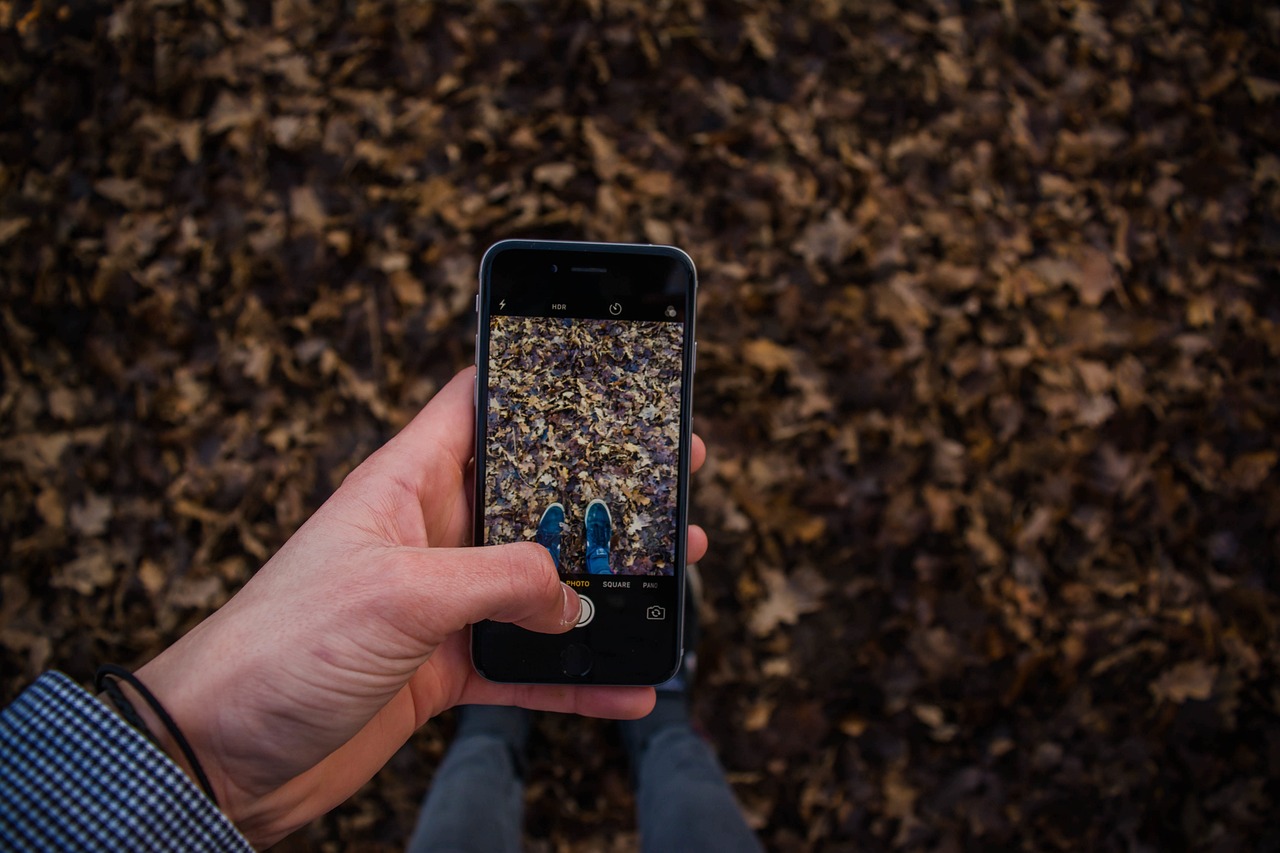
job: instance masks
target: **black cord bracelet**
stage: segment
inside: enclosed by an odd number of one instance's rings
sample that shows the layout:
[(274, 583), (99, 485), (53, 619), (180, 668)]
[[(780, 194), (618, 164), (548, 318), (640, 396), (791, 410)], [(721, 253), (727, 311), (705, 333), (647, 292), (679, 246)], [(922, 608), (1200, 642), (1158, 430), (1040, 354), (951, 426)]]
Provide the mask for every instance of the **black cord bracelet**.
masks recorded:
[(220, 805), (207, 776), (188, 741), (172, 718), (152, 693), (133, 673), (122, 667), (114, 664), (104, 664), (99, 667), (95, 676), (95, 685), (98, 690), (105, 692), (117, 706), (125, 720), (145, 734), (155, 744), (157, 740), (120, 689), (110, 678), (116, 678), (129, 684), (143, 699), (161, 721), (186, 759), (199, 785), (216, 807)]
[(158, 740), (115, 681), (100, 674), (95, 680), (97, 690), (105, 693), (127, 723), (144, 735), (154, 744), (159, 745)]

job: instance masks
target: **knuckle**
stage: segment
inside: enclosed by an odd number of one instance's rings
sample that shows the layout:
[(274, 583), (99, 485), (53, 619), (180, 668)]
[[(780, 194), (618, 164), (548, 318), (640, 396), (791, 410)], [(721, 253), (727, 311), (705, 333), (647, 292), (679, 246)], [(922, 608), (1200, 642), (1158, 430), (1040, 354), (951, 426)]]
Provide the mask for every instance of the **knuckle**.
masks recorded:
[(422, 574), (422, 565), (409, 553), (392, 552), (383, 556), (378, 562), (378, 571), (374, 573), (362, 572), (354, 574), (365, 579), (367, 596), (380, 607), (401, 607), (412, 601), (412, 597), (403, 594), (404, 590), (413, 588)]
[(559, 595), (559, 579), (550, 556), (545, 548), (535, 543), (528, 542), (513, 544), (506, 553), (508, 575), (524, 597), (537, 599), (548, 598)]

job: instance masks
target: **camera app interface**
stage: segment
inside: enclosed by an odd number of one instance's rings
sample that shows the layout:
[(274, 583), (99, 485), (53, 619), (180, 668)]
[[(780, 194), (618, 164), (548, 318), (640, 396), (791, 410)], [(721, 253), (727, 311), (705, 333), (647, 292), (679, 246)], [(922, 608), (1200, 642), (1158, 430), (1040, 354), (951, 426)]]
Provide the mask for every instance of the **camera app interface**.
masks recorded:
[(562, 575), (671, 576), (675, 574), (682, 367), (683, 305), (666, 307), (661, 319), (629, 319), (622, 301), (604, 304), (603, 317), (554, 315), (574, 313), (570, 302), (547, 302), (544, 316), (504, 315), (505, 299), (490, 306), (484, 536), (486, 542), (538, 541), (551, 552)]

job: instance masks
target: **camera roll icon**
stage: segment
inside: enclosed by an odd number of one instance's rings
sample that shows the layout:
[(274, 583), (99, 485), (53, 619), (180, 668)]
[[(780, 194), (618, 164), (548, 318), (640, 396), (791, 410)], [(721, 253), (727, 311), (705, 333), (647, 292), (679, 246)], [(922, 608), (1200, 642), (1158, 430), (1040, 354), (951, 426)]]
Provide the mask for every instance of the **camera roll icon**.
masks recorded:
[(651, 621), (660, 621), (666, 619), (666, 611), (662, 606), (652, 605), (646, 609), (646, 618)]

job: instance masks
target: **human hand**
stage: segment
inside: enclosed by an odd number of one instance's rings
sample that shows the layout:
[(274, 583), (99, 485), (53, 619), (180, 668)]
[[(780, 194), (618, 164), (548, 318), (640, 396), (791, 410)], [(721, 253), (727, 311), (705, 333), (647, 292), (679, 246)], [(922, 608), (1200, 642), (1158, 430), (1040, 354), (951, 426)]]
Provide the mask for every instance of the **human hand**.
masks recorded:
[[(510, 622), (535, 631), (558, 634), (575, 626), (580, 606), (576, 592), (560, 582), (547, 550), (532, 543), (462, 549), (471, 535), (470, 464), (473, 453), (473, 369), (458, 374), (400, 434), (365, 461), (233, 599), (137, 673), (177, 722), (199, 757), (225, 812), (255, 845), (268, 845), (342, 802), (381, 768), (425, 720), (456, 704), (502, 704), (620, 719), (644, 716), (654, 704), (653, 688), (495, 684), (478, 677), (470, 662), (468, 625), (484, 619)], [(707, 552), (705, 532), (690, 526), (688, 556), (694, 562)], [(705, 446), (695, 435), (690, 458), (694, 471), (705, 461)], [(162, 742), (179, 763), (185, 765), (172, 743)], [(164, 738), (163, 727), (148, 718), (151, 729)]]

